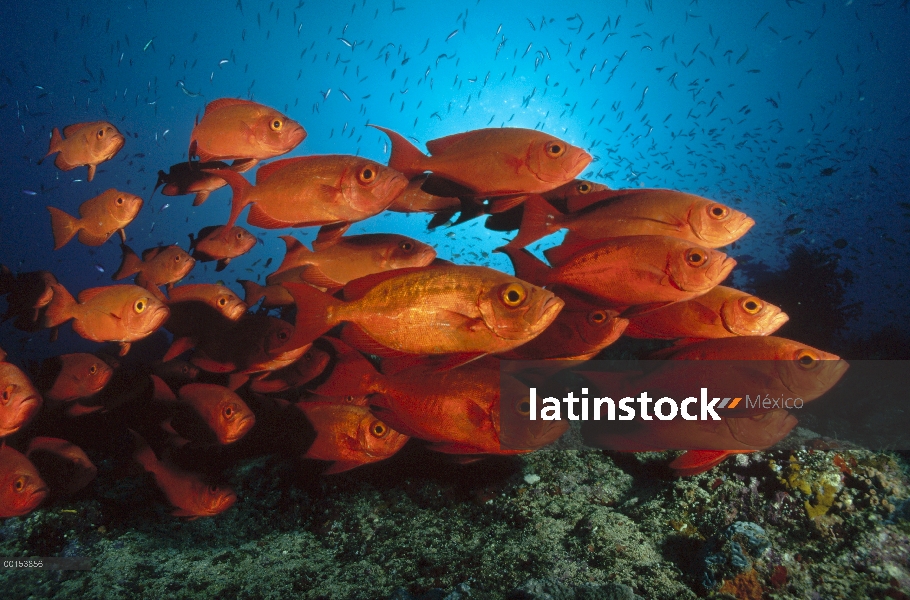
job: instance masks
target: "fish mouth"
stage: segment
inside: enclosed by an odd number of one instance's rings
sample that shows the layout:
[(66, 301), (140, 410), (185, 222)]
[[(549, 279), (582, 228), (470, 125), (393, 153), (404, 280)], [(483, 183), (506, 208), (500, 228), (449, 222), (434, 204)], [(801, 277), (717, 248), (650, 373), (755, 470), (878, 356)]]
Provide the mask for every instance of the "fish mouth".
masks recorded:
[(579, 175), (591, 162), (593, 158), (589, 153), (579, 148), (579, 152), (572, 164), (571, 168), (568, 172), (572, 180)]
[(144, 338), (160, 328), (170, 315), (170, 311), (168, 307), (162, 304), (161, 306), (154, 308), (148, 318), (147, 326), (141, 329), (137, 333), (141, 336), (134, 339), (139, 339)]
[(548, 299), (540, 303), (540, 307), (532, 316), (534, 320), (529, 320), (529, 324), (533, 326), (538, 326), (542, 325), (545, 327), (552, 323), (565, 305), (565, 301), (552, 294)]
[(706, 274), (709, 289), (714, 287), (728, 277), (730, 273), (736, 265), (737, 261), (731, 257), (727, 256), (722, 260), (710, 266)]
[(431, 247), (427, 247), (420, 251), (418, 258), (416, 262), (416, 266), (422, 267), (427, 266), (434, 261), (437, 255), (435, 250)]
[(729, 222), (725, 225), (725, 229), (732, 235), (735, 235), (737, 239), (741, 237), (755, 225), (755, 220), (748, 216), (743, 215), (743, 218), (738, 220)]
[(246, 312), (248, 308), (246, 304), (241, 301), (232, 305), (225, 311), (222, 314), (228, 319), (232, 321), (236, 321), (240, 319)]
[(789, 321), (789, 317), (785, 312), (779, 311), (770, 319), (766, 329), (769, 333), (763, 335), (768, 335), (772, 333)]

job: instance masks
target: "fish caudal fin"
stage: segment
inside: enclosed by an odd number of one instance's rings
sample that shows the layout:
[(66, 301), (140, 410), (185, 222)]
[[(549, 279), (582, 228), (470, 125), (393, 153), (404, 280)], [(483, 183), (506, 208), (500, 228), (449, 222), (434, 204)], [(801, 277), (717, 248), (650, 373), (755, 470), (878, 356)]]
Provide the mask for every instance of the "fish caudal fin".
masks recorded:
[(693, 476), (707, 471), (718, 465), (731, 455), (738, 452), (734, 451), (718, 450), (690, 450), (685, 452), (680, 456), (670, 463), (670, 467), (677, 476)]
[(49, 328), (55, 327), (65, 322), (74, 317), (73, 312), (77, 305), (75, 298), (60, 284), (52, 284), (53, 294), (52, 298), (45, 311), (44, 318), (44, 327)]
[(534, 195), (524, 202), (522, 220), (518, 233), (514, 239), (506, 245), (511, 248), (524, 248), (537, 240), (557, 231), (560, 227), (556, 224), (557, 216), (557, 211), (551, 204), (539, 196)]
[(135, 274), (140, 270), (142, 263), (141, 258), (125, 244), (121, 244), (123, 255), (121, 264), (119, 268), (112, 276), (112, 280), (119, 280)]
[(311, 343), (332, 328), (336, 323), (330, 315), (335, 309), (344, 306), (343, 302), (305, 283), (286, 282), (282, 284), (292, 296), (297, 307), (297, 312), (294, 332), (289, 341), (271, 352), (272, 355), (289, 351), (299, 348)]
[(52, 230), (54, 241), (54, 249), (57, 250), (64, 246), (73, 238), (80, 229), (78, 220), (65, 212), (54, 207), (46, 207), (50, 213)]
[(228, 221), (223, 231), (224, 238), (226, 239), (241, 213), (245, 207), (249, 202), (249, 194), (253, 187), (243, 176), (230, 169), (205, 169), (204, 172), (215, 175), (224, 179), (231, 188), (233, 193), (231, 207), (231, 213)]
[(255, 282), (248, 280), (237, 280), (242, 286), (245, 292), (244, 302), (249, 306), (253, 306), (260, 300), (265, 297), (266, 293), (265, 288)]
[(148, 472), (155, 474), (159, 469), (160, 464), (152, 449), (148, 444), (143, 437), (130, 428), (129, 431), (133, 438), (135, 447), (133, 455), (134, 459)]
[(45, 158), (51, 155), (60, 151), (60, 144), (64, 141), (59, 129), (55, 127), (52, 132), (48, 151), (45, 156), (40, 159), (37, 164), (41, 164)]
[(388, 165), (391, 168), (403, 174), (409, 179), (421, 174), (427, 170), (425, 166), (428, 157), (415, 146), (405, 138), (392, 130), (371, 124), (370, 126), (386, 133), (392, 143), (392, 149)]
[(512, 262), (515, 273), (518, 278), (537, 285), (542, 286), (548, 284), (551, 269), (544, 263), (531, 254), (527, 250), (506, 246), (494, 250), (494, 252), (500, 252), (506, 254)]

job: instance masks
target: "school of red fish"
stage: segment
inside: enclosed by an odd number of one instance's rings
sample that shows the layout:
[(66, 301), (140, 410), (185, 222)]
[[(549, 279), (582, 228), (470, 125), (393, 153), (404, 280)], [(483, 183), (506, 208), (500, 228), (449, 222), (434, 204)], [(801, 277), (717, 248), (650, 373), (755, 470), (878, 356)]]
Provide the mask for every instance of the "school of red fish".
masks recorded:
[[(741, 369), (718, 387), (749, 383), (813, 400), (835, 385), (848, 366), (839, 357), (772, 334), (787, 321), (787, 314), (757, 297), (722, 285), (737, 262), (718, 249), (737, 241), (755, 224), (746, 214), (697, 195), (662, 189), (614, 189), (577, 178), (593, 159), (587, 152), (545, 132), (516, 128), (470, 130), (427, 142), (428, 156), (395, 131), (375, 126), (392, 140), (389, 165), (347, 154), (281, 158), (258, 166), (253, 184), (242, 173), (294, 150), (307, 136), (301, 124), (260, 103), (223, 98), (209, 103), (189, 136), (188, 161), (158, 172), (157, 186), (165, 196), (194, 194), (194, 206), (225, 185), (233, 196), (227, 222), (190, 235), (190, 252), (175, 245), (133, 251), (124, 232), (144, 205), (138, 196), (112, 189), (82, 203), (78, 218), (49, 206), (55, 250), (76, 239), (97, 247), (119, 233), (124, 260), (112, 279), (134, 278), (134, 282), (82, 290), (74, 297), (50, 272), (0, 273), (0, 291), (8, 302), (3, 319), (28, 332), (67, 324), (84, 339), (119, 345), (119, 355), (76, 353), (53, 357), (25, 372), (0, 355), (0, 518), (28, 514), (47, 498), (73, 495), (91, 483), (98, 471), (82, 448), (127, 451), (154, 479), (176, 515), (192, 518), (219, 514), (236, 503), (236, 493), (204, 470), (205, 456), (241, 458), (279, 452), (332, 463), (324, 473), (337, 473), (391, 457), (412, 437), (459, 462), (533, 451), (555, 442), (569, 429), (566, 421), (528, 420), (528, 383), (500, 372), (500, 360), (589, 360), (622, 336), (676, 341), (660, 354), (662, 367), (645, 373), (590, 373), (590, 378), (617, 397), (643, 387), (671, 393), (700, 378), (711, 378), (711, 360), (768, 361), (768, 370)], [(691, 449), (670, 464), (678, 475), (691, 475), (710, 469), (731, 454), (766, 449), (787, 435), (797, 420), (784, 409), (739, 408), (722, 422), (642, 421), (626, 432), (587, 431), (586, 442), (617, 451)], [(433, 247), (403, 235), (384, 233), (344, 236), (349, 226), (388, 210), (434, 214), (429, 226), (486, 216), (488, 229), (519, 232), (500, 250), (512, 260), (516, 277), (484, 266), (458, 265), (437, 258)], [(262, 285), (241, 279), (245, 301), (222, 284), (177, 284), (201, 261), (217, 261), (217, 271), (255, 246), (257, 237), (236, 223), (248, 205), (247, 224), (264, 229), (320, 227), (312, 248), (285, 234), (286, 257)], [(110, 122), (90, 122), (54, 129), (48, 153), (62, 171), (88, 166), (88, 180), (124, 146), (124, 138)], [(159, 361), (139, 368), (122, 363), (131, 345), (163, 327), (174, 339)], [(569, 230), (562, 243), (545, 251), (549, 266), (523, 248), (558, 230)], [(504, 418), (526, 417), (520, 430), (501, 428)]]

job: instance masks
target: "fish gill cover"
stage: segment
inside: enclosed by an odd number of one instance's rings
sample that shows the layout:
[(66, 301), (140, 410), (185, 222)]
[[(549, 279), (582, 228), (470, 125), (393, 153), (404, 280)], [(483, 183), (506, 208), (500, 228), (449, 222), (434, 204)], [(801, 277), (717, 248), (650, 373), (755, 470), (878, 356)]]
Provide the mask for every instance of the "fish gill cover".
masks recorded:
[[(652, 339), (657, 305), (695, 301), (722, 281), (735, 286), (791, 317), (780, 333), (851, 359), (904, 357), (908, 200), (905, 189), (910, 122), (906, 100), (907, 0), (861, 3), (762, 2), (734, 8), (720, 2), (537, 3), (480, 1), (463, 5), (398, 1), (181, 3), (148, 1), (100, 6), (76, 2), (6, 3), (0, 8), (0, 140), (2, 245), (0, 285), (9, 305), (0, 337), (10, 381), (36, 380), (45, 402), (20, 394), (12, 446), (38, 464), (28, 445), (51, 413), (65, 419), (98, 418), (91, 427), (116, 425), (118, 433), (99, 443), (81, 424), (49, 429), (79, 437), (99, 466), (100, 494), (119, 505), (79, 542), (121, 527), (129, 495), (111, 482), (136, 459), (163, 490), (141, 503), (187, 517), (219, 513), (235, 505), (234, 491), (194, 477), (160, 449), (186, 440), (205, 444), (269, 418), (296, 426), (301, 438), (271, 440), (289, 452), (332, 462), (333, 473), (391, 456), (410, 434), (467, 460), (495, 446), (482, 439), (440, 439), (415, 418), (423, 409), (388, 391), (389, 381), (433, 377), (455, 389), (463, 372), (484, 381), (493, 342), (467, 335), (439, 351), (420, 346), (425, 331), (389, 328), (377, 301), (389, 276), (359, 279), (366, 272), (402, 267), (423, 268), (435, 258), (492, 269), (408, 271), (406, 286), (438, 304), (458, 291), (534, 307), (518, 327), (505, 309), (471, 314), (497, 331), (495, 352), (511, 358), (588, 357), (616, 341), (628, 326)], [(813, 522), (799, 531), (814, 543), (868, 534), (858, 515), (900, 515), (907, 482), (883, 456), (797, 445), (791, 453), (716, 467), (753, 487), (710, 485), (749, 505), (742, 513), (767, 526), (795, 526), (804, 509)], [(646, 574), (620, 577), (644, 596), (676, 597), (710, 579), (719, 592), (749, 598), (771, 589), (800, 595), (812, 582), (798, 580), (791, 539), (750, 570), (709, 579), (683, 561), (673, 562), (671, 582)], [(601, 550), (586, 577), (565, 564), (557, 579), (602, 582), (629, 565), (625, 540), (645, 516), (631, 509), (576, 518), (574, 538)], [(684, 262), (727, 266), (700, 278), (667, 272), (672, 285), (650, 283), (641, 274), (672, 241), (597, 242), (598, 232), (630, 216), (622, 210), (630, 197), (644, 231), (623, 230), (608, 236), (675, 235), (688, 243)], [(340, 408), (317, 398), (296, 412), (253, 394), (297, 389), (330, 365), (353, 369), (362, 379)], [(48, 397), (60, 365), (92, 365), (101, 340), (121, 343), (108, 354), (105, 391), (75, 402)], [(414, 592), (465, 581), (471, 565), (459, 561), (460, 578), (446, 578), (427, 562), (372, 587), (333, 588), (300, 583), (314, 594), (369, 597), (407, 583)], [(873, 561), (889, 576), (849, 585), (860, 595), (906, 589), (907, 567), (894, 558), (905, 539), (891, 528)], [(4, 548), (60, 554), (59, 524), (39, 522), (28, 536), (12, 520)], [(670, 520), (680, 537), (715, 537), (736, 515), (693, 509)], [(479, 587), (503, 591), (545, 573), (544, 547), (499, 584), (486, 572)], [(318, 438), (319, 425), (339, 420), (376, 442), (351, 456), (342, 442)], [(597, 339), (555, 336), (529, 345), (557, 314), (597, 328)], [(700, 196), (709, 219), (740, 219), (718, 239), (690, 212), (677, 212), (681, 195)], [(425, 210), (394, 202), (405, 182), (395, 168), (410, 178), (427, 170)], [(377, 355), (390, 343), (407, 352), (458, 352), (424, 362), (386, 356), (381, 375), (363, 354)], [(599, 279), (575, 268), (588, 255), (621, 264), (619, 277)], [(620, 481), (643, 476), (639, 465), (598, 455), (599, 469)], [(51, 484), (49, 511), (70, 511), (47, 477), (32, 479), (36, 507)], [(146, 365), (196, 346), (192, 363), (155, 365), (167, 385), (146, 375)], [(188, 238), (208, 243), (180, 268), (166, 261)], [(243, 394), (186, 389), (201, 371)], [(99, 292), (129, 265), (142, 266), (137, 285)], [(331, 341), (305, 345), (337, 324), (361, 353)], [(137, 403), (149, 403), (160, 428), (123, 417)], [(241, 318), (238, 295), (269, 308), (305, 304)], [(790, 513), (772, 517), (755, 507), (771, 496)], [(190, 298), (167, 310), (158, 284)], [(335, 488), (314, 505), (330, 511), (347, 490)], [(376, 268), (375, 248), (408, 252)], [(300, 517), (317, 533), (331, 531), (313, 512)], [(526, 458), (528, 467), (558, 476), (544, 458)], [(536, 582), (515, 593), (539, 594), (560, 584)], [(359, 280), (333, 300), (300, 282), (332, 291)], [(525, 491), (484, 474), (483, 486)], [(466, 413), (479, 433), (483, 402)], [(343, 388), (333, 370), (319, 392)], [(616, 483), (631, 507), (636, 486)], [(451, 484), (483, 500), (493, 492)], [(558, 176), (541, 165), (564, 156)], [(41, 326), (62, 326), (55, 344)], [(375, 181), (376, 194), (347, 193)], [(639, 295), (613, 291), (629, 279)], [(167, 317), (174, 341), (156, 330)], [(819, 548), (810, 560), (837, 562)], [(336, 239), (339, 233), (393, 236)], [(196, 282), (221, 285), (178, 292)], [(324, 210), (340, 193), (345, 205)], [(232, 464), (228, 453), (213, 470)]]

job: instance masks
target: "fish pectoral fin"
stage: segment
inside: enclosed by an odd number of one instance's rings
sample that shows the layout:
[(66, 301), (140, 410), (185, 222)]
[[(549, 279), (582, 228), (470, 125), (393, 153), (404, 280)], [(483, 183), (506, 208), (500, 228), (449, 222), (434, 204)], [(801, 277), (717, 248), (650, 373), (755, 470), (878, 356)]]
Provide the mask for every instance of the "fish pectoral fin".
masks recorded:
[(735, 451), (719, 450), (690, 450), (685, 452), (680, 456), (670, 463), (670, 467), (677, 476), (693, 476), (707, 471), (718, 465), (729, 456), (735, 453)]
[(131, 343), (129, 342), (120, 342), (120, 347), (119, 356), (125, 356), (129, 351), (131, 347)]

